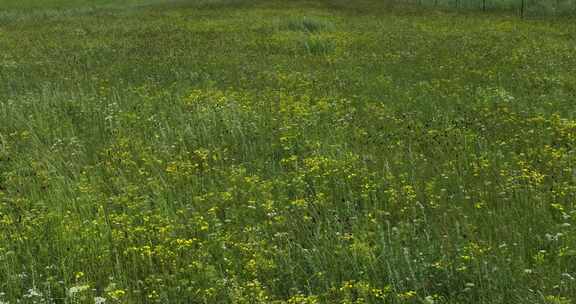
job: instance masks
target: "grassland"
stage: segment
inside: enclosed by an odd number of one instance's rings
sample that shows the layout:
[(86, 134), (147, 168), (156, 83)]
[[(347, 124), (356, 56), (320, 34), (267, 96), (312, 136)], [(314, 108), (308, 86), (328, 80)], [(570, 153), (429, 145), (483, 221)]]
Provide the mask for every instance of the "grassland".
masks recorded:
[(430, 7), (440, 7), (457, 9), (462, 10), (470, 10), (493, 11), (505, 10), (510, 12), (514, 12), (521, 16), (539, 16), (548, 15), (563, 16), (574, 15), (576, 12), (576, 1), (572, 0), (396, 0)]
[(145, 1), (0, 0), (0, 303), (450, 303), (537, 303), (570, 304), (576, 296), (576, 27), (574, 17), (518, 19), (515, 12), (454, 11), (371, 0), (293, 1), (265, 0)]

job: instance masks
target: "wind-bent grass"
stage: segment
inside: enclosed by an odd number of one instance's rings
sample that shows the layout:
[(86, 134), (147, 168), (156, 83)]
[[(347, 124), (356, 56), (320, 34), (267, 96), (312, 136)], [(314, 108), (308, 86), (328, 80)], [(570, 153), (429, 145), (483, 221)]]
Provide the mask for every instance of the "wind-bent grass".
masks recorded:
[(575, 24), (571, 18), (521, 20), (512, 13), (464, 13), (372, 1), (152, 1), (49, 2), (0, 0), (0, 7), (0, 93), (0, 303), (306, 303), (571, 303), (576, 296), (574, 260), (576, 256), (576, 123)]

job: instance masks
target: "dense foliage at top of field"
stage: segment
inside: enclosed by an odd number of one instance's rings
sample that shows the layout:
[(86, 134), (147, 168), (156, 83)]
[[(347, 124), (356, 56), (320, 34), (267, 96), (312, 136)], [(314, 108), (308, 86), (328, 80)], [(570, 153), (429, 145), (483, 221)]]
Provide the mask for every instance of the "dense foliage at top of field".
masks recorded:
[(518, 18), (516, 13), (441, 10), (375, 0), (293, 1), (224, 0), (220, 1), (0, 1), (0, 303), (435, 303), (527, 303), (570, 304), (576, 296), (576, 31), (574, 18)]
[[(539, 16), (544, 15), (568, 15), (576, 13), (576, 0), (382, 0), (378, 2), (362, 0), (352, 1), (330, 0), (318, 0), (316, 3), (332, 5), (345, 5), (357, 9), (365, 9), (374, 4), (380, 7), (387, 6), (396, 6), (406, 4), (414, 4), (428, 7), (472, 10), (495, 11), (501, 10), (514, 11), (518, 13), (523, 9), (527, 15)], [(8, 9), (27, 10), (50, 9), (95, 8), (125, 8), (131, 6), (144, 6), (152, 4), (180, 4), (197, 7), (246, 4), (248, 2), (244, 0), (120, 0), (44, 0), (40, 1), (36, 0), (0, 0), (0, 10)], [(365, 5), (368, 3), (372, 5)]]
[[(0, 10), (9, 10), (14, 9), (25, 10), (36, 9), (34, 10), (47, 9), (54, 9), (58, 8), (63, 9), (71, 9), (81, 7), (87, 7), (100, 8), (114, 6), (121, 8), (125, 8), (134, 5), (144, 5), (154, 3), (166, 3), (172, 0), (165, 1), (161, 0), (85, 0), (10, 0), (0, 0)], [(197, 1), (188, 1), (191, 2), (199, 2)]]
[(560, 15), (574, 15), (576, 12), (576, 1), (572, 0), (398, 0), (401, 1), (406, 1), (428, 7), (443, 7), (464, 10), (471, 10), (494, 11), (503, 10), (512, 11), (525, 16)]

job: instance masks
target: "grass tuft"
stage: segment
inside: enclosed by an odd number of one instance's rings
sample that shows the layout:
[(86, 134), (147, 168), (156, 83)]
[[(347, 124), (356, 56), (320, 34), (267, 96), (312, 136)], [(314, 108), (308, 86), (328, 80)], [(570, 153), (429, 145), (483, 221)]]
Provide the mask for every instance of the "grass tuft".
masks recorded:
[(302, 42), (303, 47), (306, 53), (313, 55), (328, 55), (334, 53), (336, 49), (336, 45), (334, 41), (326, 37), (312, 35), (314, 36), (309, 36), (305, 38)]
[(295, 18), (288, 21), (286, 25), (286, 29), (293, 31), (299, 31), (309, 33), (314, 33), (326, 31), (333, 29), (333, 24), (325, 20), (315, 18), (306, 17), (302, 18)]

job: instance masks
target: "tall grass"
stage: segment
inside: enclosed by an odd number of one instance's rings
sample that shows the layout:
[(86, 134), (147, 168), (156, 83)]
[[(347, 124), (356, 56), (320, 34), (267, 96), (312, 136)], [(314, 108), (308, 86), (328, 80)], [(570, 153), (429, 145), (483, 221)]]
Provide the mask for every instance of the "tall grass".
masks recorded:
[(0, 8), (9, 8), (0, 22), (0, 303), (551, 303), (572, 303), (575, 295), (576, 112), (573, 105), (576, 80), (573, 70), (576, 26), (569, 17), (520, 20), (507, 14), (474, 12), (464, 14), (411, 6), (394, 8), (379, 1), (217, 1), (207, 5), (189, 1), (144, 3), (116, 2), (112, 10), (105, 1), (83, 6), (78, 2), (0, 2)]

